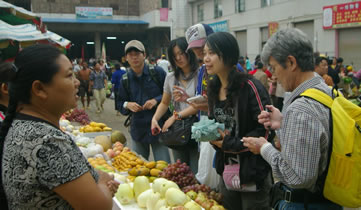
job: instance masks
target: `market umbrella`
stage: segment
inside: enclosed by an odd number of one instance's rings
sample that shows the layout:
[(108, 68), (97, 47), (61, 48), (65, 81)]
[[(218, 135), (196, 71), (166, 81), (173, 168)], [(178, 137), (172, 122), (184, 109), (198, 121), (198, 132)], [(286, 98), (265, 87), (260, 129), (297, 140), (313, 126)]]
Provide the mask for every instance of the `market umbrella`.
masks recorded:
[(56, 45), (65, 49), (69, 49), (71, 46), (71, 41), (55, 33), (48, 30), (47, 29), (46, 35), (49, 37), (48, 40), (49, 41), (53, 42), (53, 44), (57, 44)]
[(29, 24), (35, 24), (40, 31), (44, 32), (46, 31), (46, 27), (45, 26), (42, 22), (41, 17), (29, 11), (25, 10), (25, 9), (11, 4), (4, 1), (0, 1), (0, 20), (2, 20), (7, 23), (11, 25), (19, 25), (31, 23)]
[(15, 57), (19, 49), (27, 47), (38, 43), (49, 44), (53, 45), (63, 50), (70, 48), (71, 42), (55, 33), (50, 31), (46, 31), (46, 33), (43, 33), (37, 29), (37, 28), (34, 24), (12, 25), (0, 20), (0, 46), (1, 56), (4, 61), (10, 58)]

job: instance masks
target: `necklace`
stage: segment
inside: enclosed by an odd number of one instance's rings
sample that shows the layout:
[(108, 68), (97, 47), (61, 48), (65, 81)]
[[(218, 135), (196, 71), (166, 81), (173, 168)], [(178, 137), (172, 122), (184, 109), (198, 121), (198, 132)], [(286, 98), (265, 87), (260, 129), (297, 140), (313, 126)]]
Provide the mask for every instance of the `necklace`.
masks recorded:
[(187, 76), (185, 76), (183, 71), (180, 71), (180, 76), (182, 80), (187, 81), (191, 80), (194, 76), (194, 74), (197, 72), (195, 71), (194, 71)]

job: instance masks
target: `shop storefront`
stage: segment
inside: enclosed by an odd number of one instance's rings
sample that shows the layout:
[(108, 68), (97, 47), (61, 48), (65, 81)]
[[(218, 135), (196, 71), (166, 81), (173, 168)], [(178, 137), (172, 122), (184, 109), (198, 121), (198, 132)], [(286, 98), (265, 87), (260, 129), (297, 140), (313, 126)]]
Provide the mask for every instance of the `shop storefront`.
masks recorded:
[(344, 60), (344, 64), (348, 65), (352, 65), (356, 69), (361, 69), (361, 5), (361, 1), (356, 1), (343, 4), (333, 5), (323, 7), (323, 28), (326, 30), (330, 30), (334, 29), (336, 34), (336, 57), (342, 57)]

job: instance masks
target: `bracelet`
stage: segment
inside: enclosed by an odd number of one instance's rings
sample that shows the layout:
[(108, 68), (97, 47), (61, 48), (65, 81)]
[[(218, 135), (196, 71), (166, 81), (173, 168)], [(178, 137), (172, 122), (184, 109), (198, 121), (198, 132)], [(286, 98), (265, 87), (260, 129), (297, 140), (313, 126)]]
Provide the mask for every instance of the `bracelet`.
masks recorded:
[(181, 120), (182, 118), (181, 114), (175, 111), (173, 112), (173, 116), (174, 116), (176, 120)]

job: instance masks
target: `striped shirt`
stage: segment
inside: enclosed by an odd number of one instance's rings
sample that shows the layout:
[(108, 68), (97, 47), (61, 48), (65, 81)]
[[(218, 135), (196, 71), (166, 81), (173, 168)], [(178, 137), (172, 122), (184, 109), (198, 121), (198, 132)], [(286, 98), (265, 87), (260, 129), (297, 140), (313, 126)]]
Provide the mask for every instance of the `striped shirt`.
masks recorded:
[(294, 90), (284, 105), (283, 114), (282, 128), (276, 132), (280, 140), (281, 148), (281, 153), (270, 144), (264, 145), (261, 149), (261, 155), (271, 166), (274, 174), (280, 181), (291, 188), (306, 189), (315, 191), (316, 180), (326, 168), (327, 164), (327, 156), (330, 136), (329, 125), (329, 116), (330, 112), (328, 108), (312, 99), (298, 96), (308, 88), (317, 88), (331, 96), (331, 90), (324, 82), (320, 76), (316, 76), (311, 79), (303, 83)]

